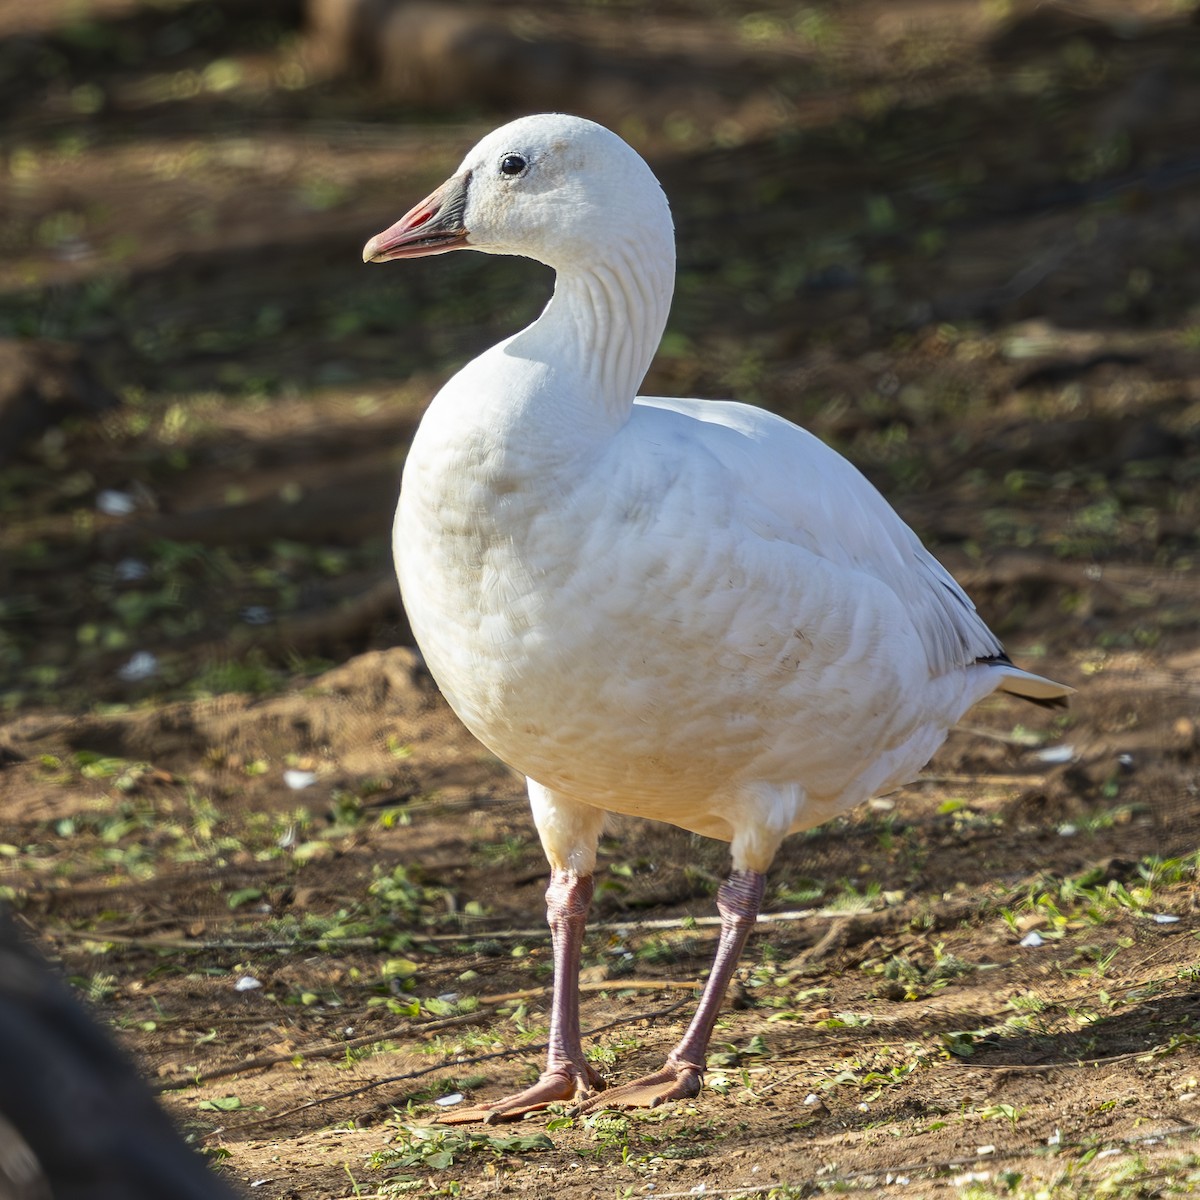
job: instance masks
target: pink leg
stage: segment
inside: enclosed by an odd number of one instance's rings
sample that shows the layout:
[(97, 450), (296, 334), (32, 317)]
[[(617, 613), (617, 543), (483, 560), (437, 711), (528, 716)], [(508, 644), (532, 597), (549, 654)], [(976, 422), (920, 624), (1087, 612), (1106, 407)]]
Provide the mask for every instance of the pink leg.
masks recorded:
[(604, 1108), (655, 1107), (665, 1101), (695, 1096), (700, 1091), (709, 1039), (728, 985), (759, 912), (765, 890), (765, 876), (759, 872), (734, 870), (719, 890), (716, 903), (722, 919), (721, 934), (714, 962), (695, 1015), (679, 1044), (671, 1051), (663, 1068), (653, 1074), (608, 1091), (603, 1095), (587, 1100), (575, 1110), (578, 1115)]
[(487, 1104), (439, 1115), (440, 1123), (453, 1124), (483, 1121), (487, 1123), (516, 1118), (545, 1107), (554, 1101), (586, 1101), (604, 1082), (583, 1056), (580, 1027), (578, 975), (587, 915), (594, 888), (593, 876), (579, 876), (568, 870), (553, 870), (547, 894), (547, 919), (551, 930), (554, 962), (554, 980), (547, 1065), (537, 1082), (523, 1091)]

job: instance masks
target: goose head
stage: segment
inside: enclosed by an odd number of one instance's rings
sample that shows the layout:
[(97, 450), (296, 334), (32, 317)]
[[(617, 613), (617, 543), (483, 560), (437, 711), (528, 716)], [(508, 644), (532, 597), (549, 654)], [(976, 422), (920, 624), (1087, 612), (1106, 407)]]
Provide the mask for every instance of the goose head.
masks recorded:
[(547, 114), (520, 118), (490, 133), (469, 152), (453, 176), (388, 229), (371, 239), (362, 251), (365, 263), (432, 255), (467, 248), (489, 253), (529, 257), (562, 271), (598, 268), (623, 249), (673, 257), (673, 229), (666, 198), (645, 161), (617, 135), (590, 120), (559, 114)]

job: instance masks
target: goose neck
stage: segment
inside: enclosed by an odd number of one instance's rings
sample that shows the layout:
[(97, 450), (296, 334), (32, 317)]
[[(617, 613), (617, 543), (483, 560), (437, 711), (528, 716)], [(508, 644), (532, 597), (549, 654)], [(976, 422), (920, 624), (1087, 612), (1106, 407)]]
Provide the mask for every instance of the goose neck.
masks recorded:
[(559, 267), (554, 293), (542, 315), (525, 333), (540, 358), (569, 370), (583, 385), (590, 404), (602, 409), (620, 424), (627, 418), (634, 398), (656, 352), (666, 324), (674, 283), (674, 251), (650, 253), (632, 244), (619, 253), (607, 255), (603, 263)]

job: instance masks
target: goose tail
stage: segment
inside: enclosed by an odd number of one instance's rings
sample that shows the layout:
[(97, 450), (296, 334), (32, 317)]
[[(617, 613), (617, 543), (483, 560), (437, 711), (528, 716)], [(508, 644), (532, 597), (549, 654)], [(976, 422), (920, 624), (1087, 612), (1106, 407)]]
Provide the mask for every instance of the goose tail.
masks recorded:
[(990, 660), (979, 660), (990, 666), (1001, 678), (995, 690), (1019, 697), (1043, 707), (1052, 708), (1065, 708), (1068, 704), (1068, 698), (1076, 692), (1074, 688), (1018, 668), (1004, 657)]

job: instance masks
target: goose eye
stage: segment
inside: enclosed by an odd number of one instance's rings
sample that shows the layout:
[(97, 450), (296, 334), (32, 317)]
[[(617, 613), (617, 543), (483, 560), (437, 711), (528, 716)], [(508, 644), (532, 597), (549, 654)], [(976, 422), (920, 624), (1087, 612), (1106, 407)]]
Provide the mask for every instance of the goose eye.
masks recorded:
[(500, 170), (502, 174), (509, 176), (514, 176), (519, 174), (524, 171), (527, 165), (526, 161), (522, 156), (511, 154), (504, 157), (500, 164)]

